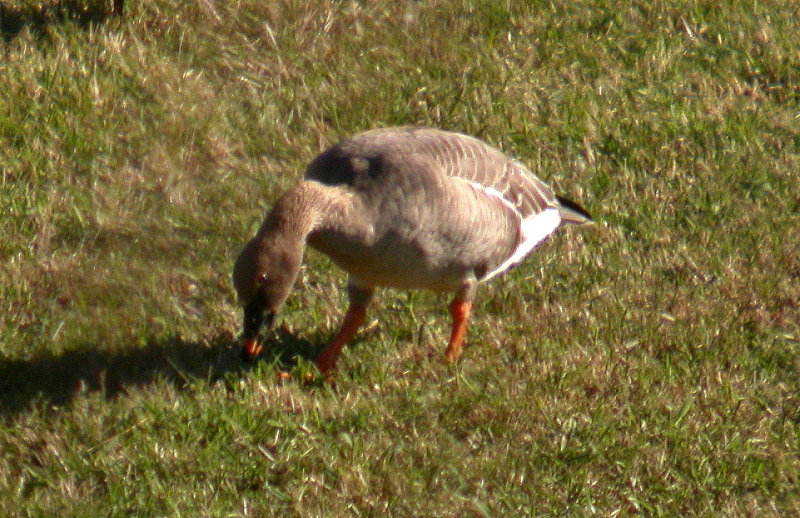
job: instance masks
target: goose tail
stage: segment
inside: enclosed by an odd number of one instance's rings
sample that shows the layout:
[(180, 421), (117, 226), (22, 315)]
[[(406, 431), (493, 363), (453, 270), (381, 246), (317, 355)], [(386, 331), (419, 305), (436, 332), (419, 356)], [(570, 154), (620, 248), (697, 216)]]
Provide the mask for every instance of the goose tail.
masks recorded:
[(564, 197), (556, 196), (559, 204), (559, 213), (562, 221), (567, 223), (580, 225), (594, 221), (592, 217), (585, 209), (575, 202)]

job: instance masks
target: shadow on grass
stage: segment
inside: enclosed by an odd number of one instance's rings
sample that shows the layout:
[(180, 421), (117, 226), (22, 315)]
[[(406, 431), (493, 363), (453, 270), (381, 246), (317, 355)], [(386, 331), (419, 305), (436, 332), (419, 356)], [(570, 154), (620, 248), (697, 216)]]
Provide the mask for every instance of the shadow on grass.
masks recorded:
[(0, 35), (8, 42), (26, 27), (30, 27), (35, 30), (40, 31), (48, 27), (69, 21), (83, 27), (102, 23), (114, 16), (121, 16), (124, 10), (125, 0), (114, 0), (110, 2), (103, 0), (54, 0), (50, 2), (31, 3), (21, 6), (8, 6), (0, 1)]
[(151, 342), (144, 346), (121, 351), (106, 351), (88, 345), (59, 354), (42, 356), (27, 360), (19, 360), (0, 358), (0, 417), (25, 412), (32, 404), (41, 403), (49, 407), (69, 406), (76, 396), (88, 392), (101, 392), (109, 399), (136, 387), (143, 387), (161, 379), (179, 388), (184, 388), (193, 381), (204, 380), (212, 383), (230, 374), (244, 373), (260, 362), (274, 363), (282, 368), (290, 369), (296, 362), (298, 357), (309, 359), (314, 357), (317, 347), (307, 340), (298, 338), (283, 330), (277, 330), (264, 355), (255, 361), (242, 361), (239, 347), (227, 336), (221, 336), (208, 343), (200, 343), (174, 338)]

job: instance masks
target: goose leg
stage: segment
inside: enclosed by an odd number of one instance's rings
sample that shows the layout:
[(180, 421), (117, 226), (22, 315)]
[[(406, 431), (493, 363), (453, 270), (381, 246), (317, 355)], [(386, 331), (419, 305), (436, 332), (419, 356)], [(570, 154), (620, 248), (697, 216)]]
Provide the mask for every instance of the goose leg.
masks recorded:
[(351, 281), (348, 286), (350, 304), (340, 329), (333, 341), (322, 352), (316, 361), (316, 364), (320, 372), (324, 374), (329, 374), (335, 369), (336, 363), (344, 347), (354, 336), (365, 320), (366, 314), (366, 309), (371, 299), (374, 292), (373, 288), (363, 288), (356, 285)]
[(459, 359), (462, 353), (462, 348), (468, 325), (469, 318), (473, 305), (472, 300), (474, 293), (474, 284), (470, 283), (459, 291), (449, 307), (451, 316), (453, 320), (452, 328), (450, 338), (447, 349), (445, 353), (445, 362), (452, 363)]

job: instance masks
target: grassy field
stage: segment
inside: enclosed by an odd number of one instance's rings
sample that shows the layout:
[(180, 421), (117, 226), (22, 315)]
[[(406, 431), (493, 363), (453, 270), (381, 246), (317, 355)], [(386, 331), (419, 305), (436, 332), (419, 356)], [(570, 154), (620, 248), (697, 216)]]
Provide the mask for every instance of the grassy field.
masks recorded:
[[(221, 0), (124, 2), (3, 0), (0, 24), (0, 516), (800, 516), (800, 9), (795, 1), (466, 1), (397, 2)], [(269, 353), (251, 366), (240, 363), (235, 343), (241, 322), (230, 281), (233, 260), (277, 195), (301, 177), (307, 161), (329, 144), (359, 130), (398, 124), (424, 124), (474, 134), (516, 156), (561, 193), (582, 202), (598, 223), (562, 231), (511, 274), (480, 290), (464, 358), (453, 368), (439, 363), (448, 334), (447, 296), (385, 290), (370, 311), (371, 323), (342, 357), (335, 388), (298, 382), (346, 309), (342, 274), (322, 255), (310, 251)], [(298, 375), (281, 385), (275, 375), (284, 367)]]

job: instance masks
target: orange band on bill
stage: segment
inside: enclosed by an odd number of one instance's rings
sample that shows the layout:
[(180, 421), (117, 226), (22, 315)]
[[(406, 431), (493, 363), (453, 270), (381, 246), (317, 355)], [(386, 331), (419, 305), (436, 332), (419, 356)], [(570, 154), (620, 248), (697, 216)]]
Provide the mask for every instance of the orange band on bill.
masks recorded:
[(263, 350), (263, 346), (259, 342), (257, 338), (252, 338), (250, 339), (243, 339), (242, 344), (245, 355), (250, 358), (254, 358), (260, 355)]

